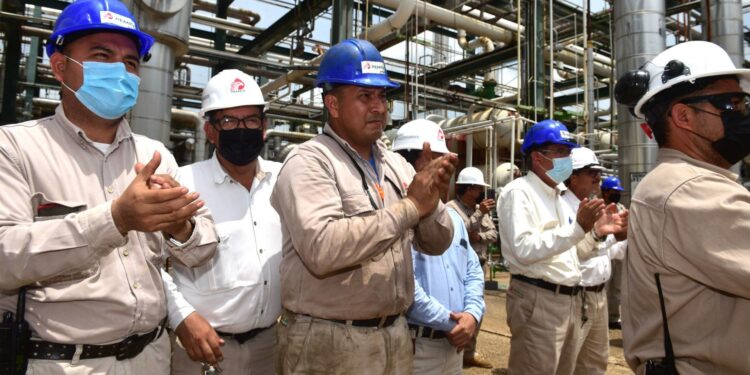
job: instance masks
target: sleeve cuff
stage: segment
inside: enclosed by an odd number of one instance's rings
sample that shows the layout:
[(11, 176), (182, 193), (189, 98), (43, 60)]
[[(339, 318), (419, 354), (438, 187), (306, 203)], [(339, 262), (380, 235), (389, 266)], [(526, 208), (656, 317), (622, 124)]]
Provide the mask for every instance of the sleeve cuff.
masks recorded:
[[(415, 204), (408, 198), (404, 198), (401, 202), (402, 202), (404, 208), (405, 216), (403, 221), (404, 229), (412, 228), (417, 225), (420, 221), (419, 212)], [(436, 217), (439, 206), (426, 218), (422, 220), (425, 220)]]
[(112, 214), (111, 208), (112, 202), (110, 201), (87, 210), (79, 214), (79, 219), (82, 224), (82, 227), (86, 228), (84, 235), (95, 252), (100, 255), (104, 255), (116, 248), (126, 245), (128, 241), (127, 235), (123, 236), (116, 227)]

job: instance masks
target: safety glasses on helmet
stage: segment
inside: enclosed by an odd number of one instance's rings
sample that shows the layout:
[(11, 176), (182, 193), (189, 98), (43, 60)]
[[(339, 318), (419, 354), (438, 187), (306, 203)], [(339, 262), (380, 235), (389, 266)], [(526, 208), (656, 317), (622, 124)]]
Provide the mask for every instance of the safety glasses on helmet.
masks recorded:
[(703, 102), (708, 102), (717, 109), (723, 112), (726, 111), (735, 111), (740, 112), (745, 116), (750, 115), (750, 94), (743, 92), (731, 92), (729, 93), (725, 93), (699, 96), (689, 97), (679, 100), (680, 103), (687, 104), (693, 104)]

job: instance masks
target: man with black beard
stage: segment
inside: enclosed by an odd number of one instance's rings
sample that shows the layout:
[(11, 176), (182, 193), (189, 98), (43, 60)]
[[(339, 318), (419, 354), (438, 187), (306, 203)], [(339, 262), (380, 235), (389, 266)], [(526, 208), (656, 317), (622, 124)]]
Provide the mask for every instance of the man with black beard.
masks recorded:
[[(750, 367), (750, 348), (747, 344), (747, 328), (750, 322), (750, 192), (737, 181), (738, 176), (729, 169), (750, 153), (750, 70), (736, 68), (728, 54), (718, 45), (701, 41), (692, 41), (676, 45), (661, 53), (638, 70), (629, 72), (616, 85), (616, 97), (619, 103), (628, 106), (637, 117), (645, 119), (653, 133), (659, 148), (655, 166), (638, 184), (631, 198), (628, 243), (622, 298), (622, 322), (625, 357), (631, 368), (638, 374), (672, 373), (689, 374), (747, 374)], [(668, 336), (664, 334), (664, 319), (668, 322)]]
[(220, 242), (215, 257), (207, 264), (192, 270), (177, 264), (172, 267), (171, 277), (165, 276), (169, 307), (169, 322), (180, 342), (173, 349), (172, 374), (200, 374), (201, 364), (219, 366), (227, 373), (242, 373), (273, 374), (276, 355), (276, 322), (281, 310), (279, 272), (281, 256), (281, 234), (279, 218), (269, 201), (281, 165), (258, 157), (264, 145), (266, 122), (264, 114), (266, 103), (260, 90), (253, 78), (238, 70), (224, 70), (211, 79), (204, 90), (201, 113), (206, 119), (204, 126), (207, 138), (217, 148), (213, 158), (181, 168), (180, 183), (200, 193), (214, 216)]

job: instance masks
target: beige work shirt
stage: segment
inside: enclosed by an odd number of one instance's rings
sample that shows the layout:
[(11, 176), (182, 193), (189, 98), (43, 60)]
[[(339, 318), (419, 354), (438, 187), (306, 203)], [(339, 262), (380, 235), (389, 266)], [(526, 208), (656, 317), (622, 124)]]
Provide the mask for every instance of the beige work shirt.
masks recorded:
[(656, 166), (638, 185), (631, 200), (628, 237), (629, 241), (622, 295), (622, 315), (625, 356), (629, 365), (640, 372), (646, 360), (664, 357), (662, 318), (654, 274), (659, 272), (664, 296), (670, 334), (677, 359), (677, 369), (681, 375), (702, 374), (747, 374), (750, 368), (750, 246), (750, 192), (737, 182), (737, 176), (727, 170), (691, 158), (676, 150), (663, 148), (659, 152)]
[(471, 246), (480, 257), (488, 258), (488, 245), (496, 242), (498, 234), (494, 223), (490, 214), (482, 212), (476, 204), (474, 207), (467, 207), (457, 198), (448, 202), (447, 206), (454, 208), (463, 220), (467, 230), (476, 232), (482, 240), (475, 242), (471, 242)]
[[(373, 168), (326, 124), (324, 133), (296, 148), (287, 159), (280, 173), (270, 201), (281, 218), (283, 243), (281, 270), (282, 306), (293, 312), (328, 319), (366, 319), (404, 313), (413, 301), (414, 285), (411, 245), (413, 241), (418, 251), (439, 255), (450, 246), (453, 234), (452, 222), (442, 202), (431, 215), (421, 220), (416, 207), (406, 196), (407, 188), (416, 172), (401, 156), (387, 150), (381, 141), (372, 147), (377, 166), (377, 178), (383, 190), (383, 201), (378, 193)], [(363, 178), (368, 187), (368, 193), (363, 189)]]
[(15, 311), (17, 288), (28, 284), (26, 318), (34, 334), (44, 340), (61, 343), (102, 344), (117, 342), (135, 333), (152, 331), (166, 315), (166, 302), (159, 270), (162, 265), (162, 248), (166, 248), (175, 260), (190, 266), (201, 264), (214, 254), (217, 239), (209, 212), (204, 208), (196, 215), (193, 235), (181, 246), (173, 246), (159, 233), (130, 232), (123, 237), (115, 226), (111, 212), (111, 202), (121, 195), (135, 177), (134, 165), (138, 162), (147, 163), (155, 151), (161, 152), (162, 162), (156, 173), (176, 175), (177, 165), (172, 155), (161, 143), (132, 133), (126, 120), (120, 123), (114, 141), (106, 154), (99, 151), (78, 127), (68, 120), (60, 105), (54, 116), (13, 125), (0, 126), (0, 262), (0, 311)]

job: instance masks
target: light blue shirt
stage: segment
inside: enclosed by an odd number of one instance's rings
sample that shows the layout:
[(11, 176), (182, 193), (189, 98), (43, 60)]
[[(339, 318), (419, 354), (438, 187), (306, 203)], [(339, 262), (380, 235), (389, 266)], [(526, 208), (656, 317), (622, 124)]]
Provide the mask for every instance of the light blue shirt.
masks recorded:
[(484, 283), (484, 274), (477, 255), (470, 245), (468, 234), (463, 221), (458, 213), (449, 207), (447, 210), (452, 220), (454, 228), (454, 236), (450, 248), (440, 256), (431, 256), (415, 251), (412, 247), (415, 281), (415, 295), (414, 302), (408, 311), (407, 318), (409, 323), (448, 332), (457, 324), (448, 316), (452, 312), (469, 312), (479, 323), (485, 311), (485, 305), (483, 297)]

